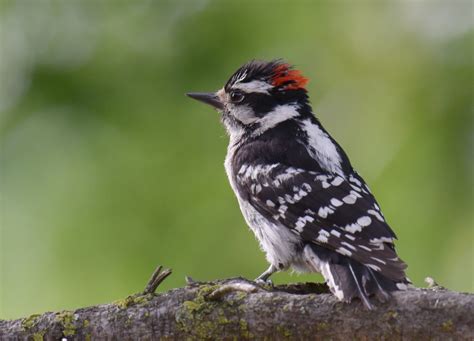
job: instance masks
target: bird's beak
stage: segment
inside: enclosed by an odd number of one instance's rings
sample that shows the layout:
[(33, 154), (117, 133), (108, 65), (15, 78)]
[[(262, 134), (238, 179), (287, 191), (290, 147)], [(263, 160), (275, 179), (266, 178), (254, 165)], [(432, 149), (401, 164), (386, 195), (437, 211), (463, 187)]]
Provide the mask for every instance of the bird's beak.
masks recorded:
[(219, 98), (216, 93), (187, 93), (186, 95), (194, 99), (210, 105), (219, 110), (223, 110), (224, 107), (223, 104)]

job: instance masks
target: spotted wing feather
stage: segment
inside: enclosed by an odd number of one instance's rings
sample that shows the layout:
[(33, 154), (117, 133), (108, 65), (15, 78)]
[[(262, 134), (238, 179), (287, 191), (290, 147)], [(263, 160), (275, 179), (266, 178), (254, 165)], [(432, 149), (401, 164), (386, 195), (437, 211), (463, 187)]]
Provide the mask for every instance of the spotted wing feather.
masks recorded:
[(243, 165), (236, 176), (236, 180), (239, 192), (254, 206), (257, 211), (271, 221), (280, 223), (300, 235), (304, 242), (308, 242), (328, 248), (357, 261), (393, 280), (401, 280), (405, 278), (404, 270), (406, 266), (397, 256), (393, 243), (396, 236), (386, 222), (375, 199), (361, 178), (355, 172), (346, 178), (335, 174), (325, 174), (277, 164), (271, 165)]

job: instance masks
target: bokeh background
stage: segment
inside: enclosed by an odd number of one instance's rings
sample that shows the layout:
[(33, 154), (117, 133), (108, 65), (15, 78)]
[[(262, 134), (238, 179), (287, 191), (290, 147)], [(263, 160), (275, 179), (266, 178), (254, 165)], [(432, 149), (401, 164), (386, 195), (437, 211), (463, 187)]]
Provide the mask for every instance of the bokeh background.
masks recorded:
[[(416, 285), (422, 285), (427, 275), (452, 290), (473, 291), (473, 74), (473, 3), (469, 1), (211, 1), (203, 0), (157, 1), (41, 0), (0, 1), (0, 8), (1, 266), (1, 318), (13, 318), (49, 310), (68, 309), (112, 301), (142, 290), (155, 266), (162, 264), (175, 270), (158, 290), (162, 291), (184, 285), (185, 274), (201, 281), (241, 275), (253, 279), (268, 266), (251, 233), (246, 227), (224, 173), (223, 164), (227, 140), (215, 111), (183, 96), (186, 91), (218, 90), (237, 67), (252, 58), (269, 59), (281, 57), (297, 65), (311, 80), (308, 88), (316, 114), (349, 154), (354, 165), (367, 180), (399, 238), (398, 251), (409, 265), (408, 274)], [(276, 274), (273, 279), (277, 283), (293, 281), (320, 281), (319, 275)]]

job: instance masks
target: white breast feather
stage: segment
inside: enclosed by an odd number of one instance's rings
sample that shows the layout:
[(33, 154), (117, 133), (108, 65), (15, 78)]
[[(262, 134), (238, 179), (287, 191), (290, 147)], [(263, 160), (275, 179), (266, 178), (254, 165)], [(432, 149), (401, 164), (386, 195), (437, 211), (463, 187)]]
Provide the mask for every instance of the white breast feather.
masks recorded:
[(295, 246), (300, 240), (299, 236), (293, 233), (286, 227), (280, 224), (275, 224), (270, 222), (263, 216), (248, 202), (239, 198), (240, 207), (246, 221), (254, 233), (259, 242), (262, 249), (266, 254), (267, 261), (277, 267), (281, 264), (285, 268), (291, 265), (296, 255)]
[(269, 263), (278, 267), (280, 263), (285, 267), (290, 266), (296, 255), (295, 246), (300, 240), (299, 236), (293, 233), (286, 227), (282, 225), (273, 223), (269, 221), (264, 217), (247, 201), (240, 197), (237, 188), (232, 172), (232, 168), (231, 161), (237, 147), (231, 137), (225, 162), (225, 168), (232, 188), (238, 200), (241, 211), (247, 223), (254, 233), (259, 242), (261, 247), (266, 254), (266, 257)]

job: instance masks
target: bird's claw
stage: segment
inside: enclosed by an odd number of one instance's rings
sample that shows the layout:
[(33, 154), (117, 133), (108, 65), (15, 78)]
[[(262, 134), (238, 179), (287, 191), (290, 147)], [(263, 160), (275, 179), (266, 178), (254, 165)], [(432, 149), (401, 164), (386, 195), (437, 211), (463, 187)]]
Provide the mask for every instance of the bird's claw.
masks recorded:
[(256, 280), (255, 278), (255, 283), (256, 283), (261, 286), (269, 286), (273, 287), (273, 281), (271, 279), (267, 279), (257, 278)]

